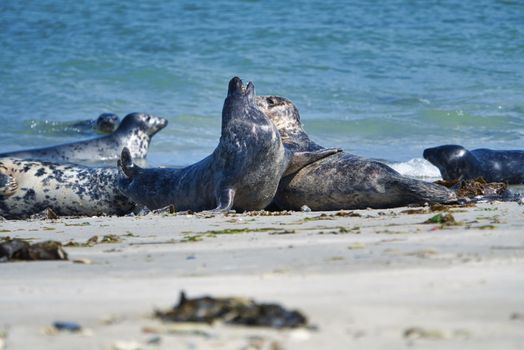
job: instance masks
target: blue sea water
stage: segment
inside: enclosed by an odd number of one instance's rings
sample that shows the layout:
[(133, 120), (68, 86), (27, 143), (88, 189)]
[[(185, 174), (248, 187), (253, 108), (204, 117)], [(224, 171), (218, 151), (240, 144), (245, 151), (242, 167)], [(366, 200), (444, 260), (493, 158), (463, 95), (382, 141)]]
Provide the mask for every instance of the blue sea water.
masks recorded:
[(96, 117), (103, 112), (113, 112), (122, 116), (134, 110), (167, 117), (171, 123), (153, 139), (148, 159), (151, 165), (185, 165), (196, 161), (210, 153), (218, 142), (221, 110), (229, 79), (236, 75), (247, 81), (253, 81), (259, 95), (275, 94), (288, 97), (299, 107), (306, 129), (316, 141), (326, 146), (337, 146), (359, 155), (400, 163), (397, 168), (412, 175), (431, 175), (435, 172), (419, 159), (424, 148), (447, 143), (459, 143), (471, 148), (523, 149), (524, 125), (524, 2), (519, 0), (338, 1), (334, 0), (298, 1), (255, 0), (233, 1), (152, 0), (145, 2), (118, 1), (2, 0), (0, 6), (0, 149), (6, 151), (72, 141), (86, 136), (50, 133), (40, 121), (63, 122)]

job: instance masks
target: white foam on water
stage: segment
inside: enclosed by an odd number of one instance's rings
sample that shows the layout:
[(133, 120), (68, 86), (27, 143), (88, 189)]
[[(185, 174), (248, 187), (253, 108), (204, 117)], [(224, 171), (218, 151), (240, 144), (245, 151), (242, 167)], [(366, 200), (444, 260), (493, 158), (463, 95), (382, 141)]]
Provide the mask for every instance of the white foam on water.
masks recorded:
[(441, 179), (440, 171), (436, 167), (426, 160), (422, 158), (415, 158), (405, 162), (391, 163), (387, 164), (402, 175), (417, 178), (422, 178), (430, 180), (434, 180)]

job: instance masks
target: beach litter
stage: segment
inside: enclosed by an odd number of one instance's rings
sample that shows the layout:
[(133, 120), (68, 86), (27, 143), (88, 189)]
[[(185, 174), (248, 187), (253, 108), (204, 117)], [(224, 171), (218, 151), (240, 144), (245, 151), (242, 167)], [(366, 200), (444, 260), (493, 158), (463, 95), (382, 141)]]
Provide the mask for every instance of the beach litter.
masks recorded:
[(53, 326), (56, 330), (60, 331), (79, 332), (83, 329), (82, 328), (81, 325), (75, 322), (63, 321), (54, 321)]
[(186, 297), (185, 293), (181, 291), (179, 303), (171, 309), (166, 311), (156, 311), (154, 315), (164, 321), (181, 322), (201, 322), (210, 324), (216, 321), (221, 321), (227, 324), (277, 328), (295, 328), (307, 325), (307, 319), (301, 312), (294, 310), (287, 310), (279, 304), (260, 304), (251, 299), (234, 297), (224, 298), (216, 298), (208, 296), (190, 299)]
[(21, 239), (12, 239), (8, 237), (0, 241), (0, 262), (15, 260), (68, 260), (67, 254), (63, 249), (61, 243), (56, 241), (45, 241), (33, 244)]
[(119, 340), (114, 342), (111, 348), (113, 350), (138, 350), (141, 348), (141, 344), (139, 342), (133, 341), (123, 340)]

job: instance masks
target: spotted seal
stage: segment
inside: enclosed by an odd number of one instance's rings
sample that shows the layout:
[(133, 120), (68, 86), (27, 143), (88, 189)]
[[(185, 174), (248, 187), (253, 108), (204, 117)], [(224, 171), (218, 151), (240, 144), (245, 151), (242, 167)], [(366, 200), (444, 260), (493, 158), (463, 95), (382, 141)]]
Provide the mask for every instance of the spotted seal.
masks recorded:
[(338, 152), (338, 149), (324, 149), (317, 152), (291, 152), (284, 147), (277, 129), (265, 115), (255, 106), (255, 86), (250, 82), (245, 88), (240, 78), (236, 77), (229, 82), (228, 93), (223, 106), (221, 133), (219, 144), (211, 155), (197, 163), (182, 169), (143, 169), (133, 163), (128, 151), (124, 149), (119, 164), (123, 174), (118, 188), (132, 200), (151, 209), (155, 209), (174, 204), (177, 210), (209, 210), (226, 211), (230, 209), (241, 210), (257, 210), (265, 208), (272, 200), (282, 175), (296, 171), (306, 164)]
[(10, 157), (22, 159), (44, 160), (54, 162), (80, 162), (85, 161), (89, 162), (113, 160), (118, 159), (121, 149), (127, 147), (130, 151), (132, 156), (138, 158), (145, 158), (147, 154), (148, 148), (152, 137), (159, 131), (167, 125), (167, 120), (163, 118), (141, 113), (131, 113), (124, 118), (118, 128), (112, 134), (83, 141), (69, 143), (37, 149), (33, 149), (10, 152), (0, 154), (0, 158)]
[[(282, 178), (275, 197), (275, 203), (280, 209), (297, 210), (306, 205), (313, 210), (329, 210), (397, 207), (412, 204), (443, 202), (448, 202), (456, 199), (455, 193), (442, 186), (405, 177), (381, 162), (365, 159), (349, 153), (342, 152), (320, 160), (304, 167), (299, 172)], [(276, 96), (266, 96), (257, 98), (257, 105), (272, 121), (278, 129), (285, 145), (289, 148), (296, 151), (316, 151), (324, 148), (312, 141), (303, 129), (298, 109), (291, 101), (285, 98)]]
[(78, 215), (89, 216), (105, 214), (110, 215), (123, 215), (134, 209), (135, 205), (119, 192), (116, 186), (119, 173), (117, 168), (89, 167), (73, 164), (62, 164), (6, 158), (0, 160), (0, 216), (10, 219), (24, 219), (49, 207), (59, 215), (69, 216)]
[(425, 149), (423, 153), (423, 157), (437, 167), (440, 171), (441, 175), (444, 180), (463, 180), (474, 179), (480, 177), (484, 178), (488, 182), (505, 182), (509, 184), (524, 184), (524, 151), (516, 150), (503, 150), (475, 149), (470, 151), (459, 145), (443, 145), (437, 147)]

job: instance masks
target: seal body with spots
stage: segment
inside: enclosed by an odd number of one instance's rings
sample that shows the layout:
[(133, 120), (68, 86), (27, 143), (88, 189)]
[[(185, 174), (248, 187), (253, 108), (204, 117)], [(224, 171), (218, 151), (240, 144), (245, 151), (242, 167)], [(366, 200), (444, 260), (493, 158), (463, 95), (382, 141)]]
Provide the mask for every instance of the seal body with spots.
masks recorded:
[(134, 164), (128, 152), (124, 149), (119, 164), (124, 175), (119, 183), (120, 191), (139, 205), (154, 209), (173, 204), (177, 210), (192, 210), (197, 211), (214, 209), (219, 211), (236, 210), (256, 210), (265, 208), (272, 200), (282, 176), (300, 169), (304, 165), (339, 151), (337, 150), (322, 150), (318, 152), (291, 152), (284, 147), (277, 129), (271, 122), (256, 106), (254, 86), (251, 82), (245, 88), (240, 79), (236, 77), (230, 81), (226, 100), (223, 107), (221, 133), (219, 144), (211, 155), (197, 163), (182, 169), (143, 169)]
[(101, 167), (95, 168), (72, 164), (62, 164), (5, 158), (0, 160), (0, 216), (9, 219), (23, 219), (49, 208), (59, 215), (69, 216), (118, 215), (123, 215), (134, 209), (135, 205), (119, 192), (116, 186), (118, 175), (118, 169)]
[[(456, 195), (445, 187), (431, 183), (408, 178), (401, 175), (388, 166), (380, 162), (366, 159), (348, 153), (342, 152), (317, 161), (304, 167), (296, 173), (285, 177), (281, 180), (274, 202), (280, 209), (297, 210), (306, 205), (313, 210), (330, 210), (397, 207), (412, 204), (418, 204), (442, 202), (449, 202), (456, 199)], [(282, 97), (274, 96), (267, 96), (257, 98), (257, 105), (272, 121), (278, 129), (286, 146), (290, 149), (296, 151), (316, 151), (324, 148), (312, 141), (303, 129), (298, 110), (292, 102)]]
[(141, 113), (133, 113), (126, 116), (122, 121), (118, 128), (112, 134), (82, 141), (41, 148), (9, 152), (0, 154), (0, 158), (8, 157), (22, 159), (42, 160), (54, 162), (80, 162), (84, 161), (89, 162), (116, 160), (124, 146), (129, 149), (133, 157), (140, 158), (145, 158), (147, 154), (148, 149), (151, 139), (156, 133), (167, 125), (166, 119)]
[(488, 182), (505, 182), (509, 184), (524, 184), (524, 151), (518, 150), (503, 150), (475, 149), (470, 151), (459, 145), (444, 145), (436, 147), (425, 149), (423, 153), (423, 157), (437, 167), (440, 171), (441, 175), (444, 180), (464, 180), (473, 179), (481, 177)]

